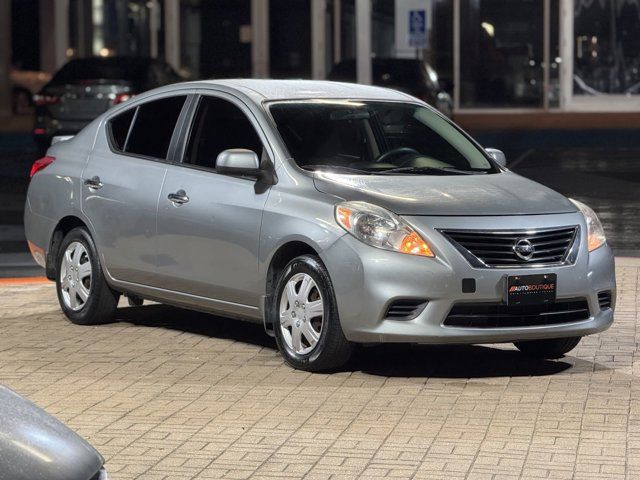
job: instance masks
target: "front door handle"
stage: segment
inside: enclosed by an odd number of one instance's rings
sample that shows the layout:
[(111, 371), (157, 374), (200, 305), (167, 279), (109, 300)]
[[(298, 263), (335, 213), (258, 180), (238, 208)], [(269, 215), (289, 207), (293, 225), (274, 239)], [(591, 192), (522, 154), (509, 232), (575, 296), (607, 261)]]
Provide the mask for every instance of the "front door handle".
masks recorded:
[(91, 189), (99, 189), (103, 187), (103, 184), (98, 176), (93, 176), (93, 177), (84, 181), (84, 184), (90, 188)]
[(179, 205), (184, 204), (189, 202), (189, 198), (184, 190), (181, 189), (174, 193), (170, 193), (167, 198), (173, 203), (177, 205)]

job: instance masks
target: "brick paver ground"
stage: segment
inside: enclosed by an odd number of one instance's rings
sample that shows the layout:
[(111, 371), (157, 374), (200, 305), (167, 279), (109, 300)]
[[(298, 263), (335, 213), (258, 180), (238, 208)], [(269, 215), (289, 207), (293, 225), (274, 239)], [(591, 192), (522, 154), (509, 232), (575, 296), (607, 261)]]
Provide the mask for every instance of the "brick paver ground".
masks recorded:
[(284, 365), (271, 339), (265, 336), (260, 327), (157, 305), (120, 309), (120, 323), (97, 327), (77, 327), (66, 321), (58, 308), (53, 285), (0, 286), (0, 382), (24, 394), (79, 432), (104, 454), (112, 479), (313, 478), (474, 478), (575, 478), (579, 479), (640, 478), (640, 357), (637, 353), (640, 261), (625, 261), (618, 264), (618, 305), (614, 327), (602, 334), (586, 338), (569, 356), (557, 361), (528, 360), (509, 346), (479, 347), (388, 347), (364, 349), (349, 371), (328, 375), (300, 373)]

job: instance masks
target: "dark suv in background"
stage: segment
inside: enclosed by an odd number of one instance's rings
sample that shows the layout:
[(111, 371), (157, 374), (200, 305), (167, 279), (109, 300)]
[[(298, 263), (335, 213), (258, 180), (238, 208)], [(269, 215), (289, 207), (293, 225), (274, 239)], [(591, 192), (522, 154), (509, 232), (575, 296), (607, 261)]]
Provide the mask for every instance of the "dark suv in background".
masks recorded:
[[(435, 70), (426, 62), (416, 59), (386, 58), (373, 58), (372, 63), (372, 81), (373, 85), (391, 88), (405, 92), (428, 103), (436, 108), (447, 117), (451, 117), (453, 108), (451, 96), (442, 88)], [(329, 80), (348, 82), (356, 82), (356, 67), (355, 60), (346, 60), (335, 65), (328, 77)]]
[(112, 106), (127, 100), (133, 96), (144, 91), (183, 80), (167, 63), (155, 59), (124, 57), (93, 57), (72, 60), (63, 66), (33, 99), (36, 108), (35, 123), (33, 132), (37, 147), (42, 152), (46, 151), (55, 135), (74, 135), (92, 120), (104, 112)]

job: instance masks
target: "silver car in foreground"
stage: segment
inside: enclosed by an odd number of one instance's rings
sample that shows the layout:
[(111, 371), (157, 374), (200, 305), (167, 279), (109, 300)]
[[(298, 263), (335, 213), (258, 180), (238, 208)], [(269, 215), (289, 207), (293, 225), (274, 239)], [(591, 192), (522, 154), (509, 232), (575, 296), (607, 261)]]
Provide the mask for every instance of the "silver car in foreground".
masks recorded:
[(611, 325), (616, 291), (613, 256), (596, 215), (588, 207), (508, 171), (501, 151), (483, 148), (442, 115), (413, 97), (388, 89), (328, 82), (255, 80), (224, 80), (178, 84), (151, 91), (106, 112), (73, 138), (56, 143), (33, 167), (25, 214), (26, 233), (34, 257), (56, 283), (61, 309), (74, 324), (97, 324), (112, 321), (121, 293), (134, 305), (145, 299), (263, 323), (290, 366), (311, 371), (338, 369), (348, 361), (356, 344), (386, 342), (456, 344), (512, 342), (523, 352), (547, 358), (559, 357), (576, 346), (582, 336), (602, 331)]
[(104, 459), (89, 443), (48, 413), (3, 385), (0, 386), (0, 480), (107, 480), (107, 473), (103, 467)]

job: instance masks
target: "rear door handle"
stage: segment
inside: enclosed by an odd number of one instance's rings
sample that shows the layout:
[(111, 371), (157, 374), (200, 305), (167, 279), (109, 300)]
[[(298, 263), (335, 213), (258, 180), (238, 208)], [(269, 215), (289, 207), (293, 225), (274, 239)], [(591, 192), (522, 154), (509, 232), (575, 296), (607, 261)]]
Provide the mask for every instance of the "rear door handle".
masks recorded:
[(177, 205), (179, 205), (184, 204), (189, 202), (189, 198), (184, 190), (181, 189), (174, 193), (170, 193), (167, 198), (173, 203)]
[(98, 176), (95, 176), (90, 179), (85, 180), (84, 183), (87, 186), (91, 189), (99, 189), (103, 187), (103, 184)]

